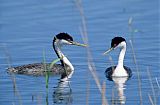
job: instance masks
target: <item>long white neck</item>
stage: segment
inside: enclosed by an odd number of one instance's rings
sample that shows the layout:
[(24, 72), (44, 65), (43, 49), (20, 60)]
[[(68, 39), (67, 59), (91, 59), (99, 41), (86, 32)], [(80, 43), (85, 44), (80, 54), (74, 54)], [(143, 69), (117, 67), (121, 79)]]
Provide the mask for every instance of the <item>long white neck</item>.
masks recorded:
[(74, 67), (73, 66), (67, 58), (62, 52), (61, 49), (61, 45), (58, 43), (54, 42), (54, 49), (56, 52), (58, 56), (61, 60), (62, 65), (65, 66), (65, 65), (69, 66), (72, 71), (74, 70)]
[(123, 67), (123, 63), (126, 50), (126, 43), (124, 42), (122, 42), (123, 47), (122, 47), (119, 55), (118, 64), (117, 66), (119, 67)]
[(123, 62), (126, 50), (126, 43), (125, 42), (121, 42), (119, 46), (117, 46), (121, 48), (121, 50), (119, 55), (118, 64), (115, 69), (112, 75), (113, 76), (128, 76), (127, 72), (126, 71), (123, 66)]

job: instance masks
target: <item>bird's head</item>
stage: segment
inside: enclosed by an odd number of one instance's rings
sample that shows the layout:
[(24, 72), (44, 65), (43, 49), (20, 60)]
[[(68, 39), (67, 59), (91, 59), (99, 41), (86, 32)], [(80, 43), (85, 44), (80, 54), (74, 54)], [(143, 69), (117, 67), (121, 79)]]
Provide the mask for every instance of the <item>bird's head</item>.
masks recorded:
[(104, 54), (106, 54), (113, 50), (117, 48), (124, 48), (122, 47), (126, 46), (126, 40), (122, 37), (115, 37), (112, 39), (111, 46)]
[(73, 45), (86, 47), (87, 45), (86, 44), (82, 44), (74, 41), (72, 37), (67, 33), (60, 33), (58, 34), (54, 37), (53, 42), (54, 43), (58, 44), (59, 46), (66, 45)]

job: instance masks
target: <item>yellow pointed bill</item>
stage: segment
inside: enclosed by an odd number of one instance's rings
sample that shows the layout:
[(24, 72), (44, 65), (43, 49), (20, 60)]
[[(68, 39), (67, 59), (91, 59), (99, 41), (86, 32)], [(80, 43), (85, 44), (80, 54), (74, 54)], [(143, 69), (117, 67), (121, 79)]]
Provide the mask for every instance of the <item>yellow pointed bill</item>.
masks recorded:
[(109, 52), (113, 50), (113, 47), (110, 48), (106, 51), (102, 54), (105, 55), (109, 53)]
[(87, 47), (87, 45), (86, 44), (82, 44), (77, 42), (72, 42), (74, 41), (70, 42), (74, 45), (78, 46)]

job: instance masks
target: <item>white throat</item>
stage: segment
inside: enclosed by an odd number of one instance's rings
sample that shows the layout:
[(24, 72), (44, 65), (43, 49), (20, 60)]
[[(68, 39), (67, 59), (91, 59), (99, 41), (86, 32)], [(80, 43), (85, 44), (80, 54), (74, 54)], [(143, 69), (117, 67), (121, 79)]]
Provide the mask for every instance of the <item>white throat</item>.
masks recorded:
[(123, 66), (124, 58), (126, 50), (126, 43), (125, 42), (121, 42), (122, 47), (121, 48), (120, 55), (119, 53), (118, 65), (116, 66), (123, 67), (124, 65)]
[(74, 68), (70, 61), (68, 60), (66, 56), (62, 53), (61, 49), (61, 45), (57, 42), (55, 42), (55, 48), (57, 52), (58, 55), (61, 59), (65, 65), (69, 66), (72, 71), (74, 70)]
[(126, 50), (126, 43), (125, 42), (121, 42), (117, 47), (120, 47), (121, 50), (119, 56), (118, 63), (113, 73), (113, 76), (128, 76), (128, 75), (125, 69), (124, 70), (124, 66), (123, 63)]

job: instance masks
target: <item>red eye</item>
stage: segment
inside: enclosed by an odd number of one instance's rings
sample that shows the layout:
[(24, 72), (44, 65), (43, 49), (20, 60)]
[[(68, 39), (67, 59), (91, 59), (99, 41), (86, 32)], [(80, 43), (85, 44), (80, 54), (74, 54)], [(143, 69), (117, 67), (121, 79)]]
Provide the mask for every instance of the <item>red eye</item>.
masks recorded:
[(118, 45), (114, 44), (114, 48), (115, 47)]

